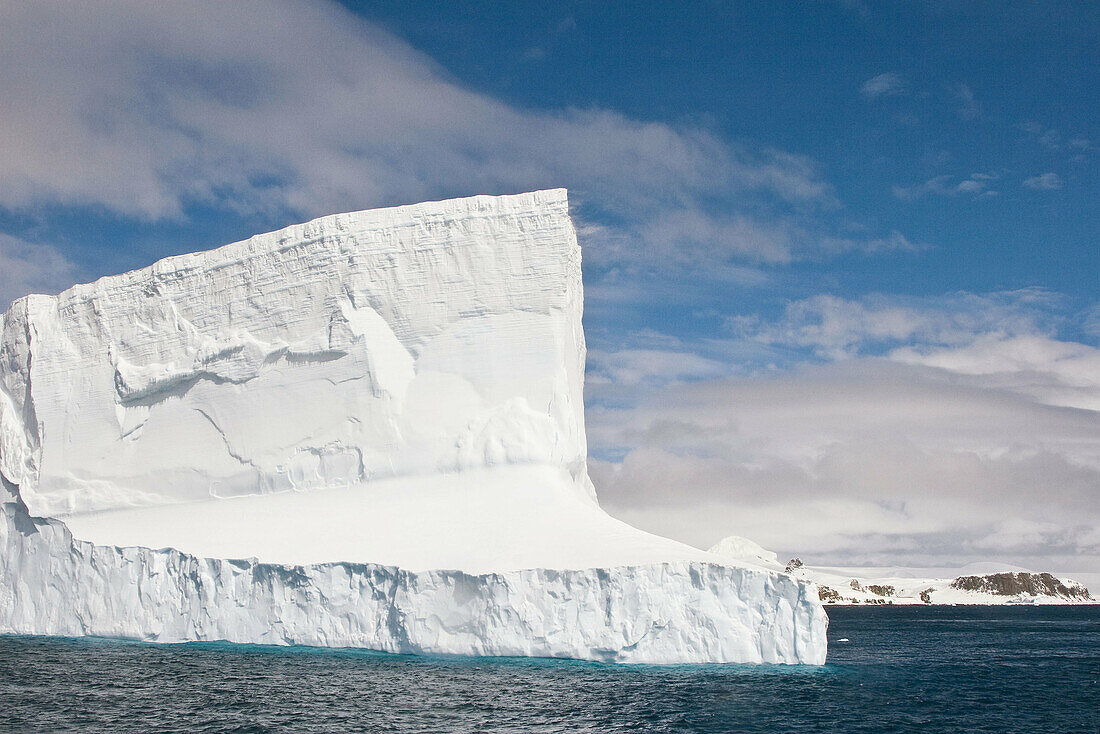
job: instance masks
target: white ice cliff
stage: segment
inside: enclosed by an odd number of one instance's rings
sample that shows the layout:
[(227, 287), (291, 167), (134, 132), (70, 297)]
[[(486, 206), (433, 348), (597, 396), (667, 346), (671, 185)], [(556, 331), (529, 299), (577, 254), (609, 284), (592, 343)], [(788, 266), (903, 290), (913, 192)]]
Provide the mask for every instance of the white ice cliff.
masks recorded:
[(170, 258), (144, 269), (74, 287), (55, 297), (31, 296), (15, 301), (0, 322), (0, 632), (121, 637), (157, 641), (199, 640), (362, 647), (395, 652), (553, 656), (631, 662), (824, 662), (826, 617), (812, 585), (750, 562), (737, 562), (633, 529), (602, 512), (587, 474), (582, 395), (584, 359), (580, 254), (563, 189), (509, 196), (471, 198), (331, 216), (207, 252)]

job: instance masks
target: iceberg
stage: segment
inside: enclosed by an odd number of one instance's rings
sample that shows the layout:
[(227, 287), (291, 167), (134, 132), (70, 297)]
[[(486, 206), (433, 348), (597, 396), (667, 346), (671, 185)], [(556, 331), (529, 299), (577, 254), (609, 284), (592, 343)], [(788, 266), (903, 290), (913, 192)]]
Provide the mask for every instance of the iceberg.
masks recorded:
[(633, 663), (755, 662), (823, 664), (828, 621), (813, 585), (751, 561), (734, 560), (636, 530), (601, 511), (588, 472), (582, 396), (585, 360), (580, 252), (564, 189), (507, 196), (483, 196), (329, 216), (206, 252), (179, 256), (51, 296), (33, 295), (15, 301), (0, 320), (0, 633), (114, 637), (163, 642), (196, 640), (352, 647), (399, 653), (561, 657)]

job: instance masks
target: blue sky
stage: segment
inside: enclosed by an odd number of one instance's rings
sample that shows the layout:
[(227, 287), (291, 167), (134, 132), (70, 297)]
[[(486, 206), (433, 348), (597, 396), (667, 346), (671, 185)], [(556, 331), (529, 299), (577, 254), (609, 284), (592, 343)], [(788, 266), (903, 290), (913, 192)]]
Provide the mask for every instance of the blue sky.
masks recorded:
[(1100, 569), (1100, 246), (1100, 15), (1090, 3), (437, 3), (433, 2), (212, 4), (198, 1), (156, 7), (119, 0), (89, 9), (51, 2), (0, 7), (0, 301), (144, 265), (168, 254), (205, 249), (327, 213), (444, 197), (568, 186), (585, 254), (589, 427), (594, 479), (608, 509), (646, 527), (704, 546), (731, 532), (824, 561), (947, 564), (987, 558), (1092, 573)]
[[(703, 128), (725, 139), (809, 157), (845, 208), (840, 216), (880, 232), (896, 230), (932, 249), (919, 259), (879, 258), (872, 267), (846, 262), (826, 269), (844, 291), (888, 290), (927, 295), (949, 289), (995, 290), (1035, 285), (1092, 297), (1100, 252), (1089, 245), (1099, 228), (1096, 155), (1100, 13), (1086, 4), (886, 4), (873, 9), (839, 3), (767, 4), (690, 3), (641, 13), (636, 6), (575, 3), (522, 4), (488, 13), (491, 23), (460, 10), (431, 12), (432, 4), (397, 3), (371, 14), (440, 61), (464, 83), (514, 104), (541, 109), (608, 107), (636, 119)], [(1050, 172), (1057, 176), (1058, 194), (1024, 186), (1022, 182)], [(986, 176), (972, 193), (957, 188), (975, 174)]]
[[(1069, 295), (1080, 307), (1096, 297), (1100, 268), (1100, 202), (1097, 171), (1100, 14), (1086, 4), (890, 4), (874, 8), (840, 3), (772, 4), (687, 3), (654, 5), (648, 14), (634, 6), (585, 3), (520, 4), (488, 11), (489, 22), (456, 6), (433, 11), (434, 4), (392, 3), (365, 11), (440, 61), (463, 83), (519, 106), (544, 110), (609, 108), (636, 119), (706, 130), (726, 141), (808, 157), (816, 179), (829, 187), (835, 202), (818, 214), (826, 231), (852, 226), (884, 238), (897, 231), (920, 249), (866, 257), (820, 258), (767, 272), (782, 283), (784, 293), (693, 293), (693, 305), (713, 298), (715, 307), (775, 308), (782, 299), (818, 290), (823, 282), (840, 295), (885, 292), (919, 296), (959, 290), (996, 291), (1038, 286)], [(1079, 335), (1077, 323), (1066, 323), (1065, 331)]]

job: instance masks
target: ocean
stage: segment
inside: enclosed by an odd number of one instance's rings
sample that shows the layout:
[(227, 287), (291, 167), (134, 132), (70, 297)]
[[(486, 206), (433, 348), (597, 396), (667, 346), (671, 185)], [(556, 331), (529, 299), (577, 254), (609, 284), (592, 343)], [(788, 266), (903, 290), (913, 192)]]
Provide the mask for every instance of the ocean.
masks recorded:
[(829, 657), (826, 666), (622, 666), (559, 660), (445, 658), (390, 655), (357, 651), (206, 643), (162, 645), (84, 638), (0, 637), (0, 729), (5, 731), (246, 732), (970, 732), (1100, 732), (1100, 607), (830, 607)]

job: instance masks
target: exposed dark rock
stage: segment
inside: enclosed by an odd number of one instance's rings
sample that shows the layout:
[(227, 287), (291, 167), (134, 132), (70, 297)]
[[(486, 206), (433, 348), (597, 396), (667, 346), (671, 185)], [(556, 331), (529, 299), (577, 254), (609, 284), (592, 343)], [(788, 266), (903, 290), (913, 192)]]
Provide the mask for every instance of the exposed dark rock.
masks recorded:
[(858, 591), (863, 591), (863, 587), (862, 587), (857, 579), (852, 579), (850, 583), (851, 589)]
[(1008, 596), (1014, 596), (1024, 594), (1035, 596), (1052, 596), (1072, 600), (1085, 601), (1093, 599), (1085, 587), (1078, 585), (1068, 586), (1049, 573), (1014, 573), (1007, 572), (980, 576), (965, 576), (956, 578), (952, 585), (954, 589)]
[(785, 573), (790, 573), (795, 570), (802, 567), (804, 565), (801, 559), (795, 558), (790, 560), (787, 564), (785, 568)]
[(931, 593), (935, 590), (931, 587), (919, 593), (919, 597), (922, 602), (928, 604), (932, 604)]
[(885, 585), (869, 584), (866, 588), (867, 591), (876, 595), (885, 597), (890, 596), (895, 596), (896, 590), (894, 586), (890, 585)]
[(820, 585), (818, 591), (820, 601), (827, 603), (836, 603), (841, 601), (841, 597), (838, 592), (828, 586)]

